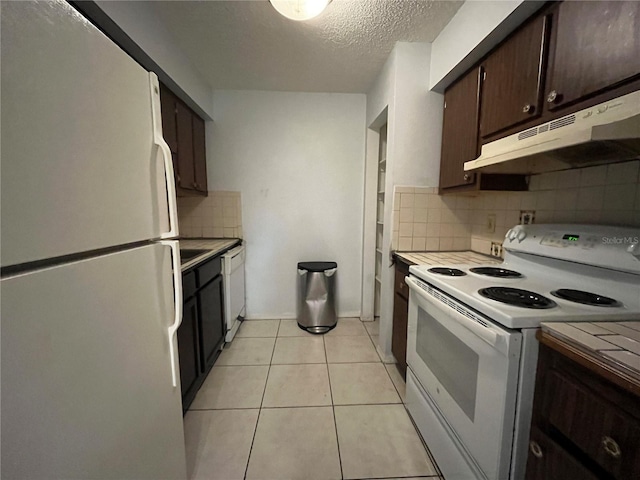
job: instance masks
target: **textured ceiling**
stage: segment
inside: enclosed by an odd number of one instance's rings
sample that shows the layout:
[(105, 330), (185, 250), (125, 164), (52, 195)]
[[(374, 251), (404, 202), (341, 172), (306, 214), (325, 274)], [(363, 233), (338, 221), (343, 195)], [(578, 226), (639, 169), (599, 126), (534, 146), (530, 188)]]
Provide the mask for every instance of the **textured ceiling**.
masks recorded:
[(333, 0), (319, 17), (305, 22), (291, 21), (277, 13), (267, 0), (248, 0), (210, 1), (173, 1), (147, 2), (157, 13), (181, 48), (214, 89), (241, 89), (320, 92), (364, 93), (369, 89), (397, 41), (432, 42), (464, 2), (458, 1), (406, 0)]

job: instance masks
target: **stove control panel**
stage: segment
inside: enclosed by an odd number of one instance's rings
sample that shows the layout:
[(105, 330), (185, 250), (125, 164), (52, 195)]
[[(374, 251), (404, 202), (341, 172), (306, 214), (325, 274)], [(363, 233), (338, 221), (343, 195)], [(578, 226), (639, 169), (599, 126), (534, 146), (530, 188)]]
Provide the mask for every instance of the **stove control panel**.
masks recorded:
[(507, 253), (514, 252), (525, 253), (633, 273), (640, 274), (640, 228), (592, 225), (552, 224), (532, 224), (530, 225), (516, 225), (506, 233), (503, 247)]
[(592, 235), (588, 235), (573, 233), (554, 232), (543, 237), (540, 241), (541, 245), (549, 246), (559, 248), (577, 247), (585, 249), (589, 249), (594, 248), (600, 239), (599, 237)]

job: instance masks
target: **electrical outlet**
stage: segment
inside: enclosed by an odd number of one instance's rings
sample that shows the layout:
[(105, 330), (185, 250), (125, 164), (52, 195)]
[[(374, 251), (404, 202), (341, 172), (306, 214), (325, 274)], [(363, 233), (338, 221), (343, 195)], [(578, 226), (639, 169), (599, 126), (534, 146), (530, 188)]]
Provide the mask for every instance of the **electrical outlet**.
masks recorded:
[(502, 245), (499, 243), (495, 242), (491, 242), (491, 256), (498, 257), (502, 258)]
[(533, 224), (535, 220), (535, 211), (531, 210), (527, 210), (529, 211), (520, 211), (519, 224), (524, 225)]
[(487, 232), (491, 233), (495, 232), (496, 222), (496, 215), (494, 214), (488, 214), (487, 218), (486, 229)]

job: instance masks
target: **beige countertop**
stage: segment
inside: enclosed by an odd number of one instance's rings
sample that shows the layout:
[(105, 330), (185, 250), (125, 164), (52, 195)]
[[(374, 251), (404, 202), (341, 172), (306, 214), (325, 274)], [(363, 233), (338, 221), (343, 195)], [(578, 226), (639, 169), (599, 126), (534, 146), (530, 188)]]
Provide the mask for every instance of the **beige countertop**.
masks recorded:
[(566, 323), (544, 322), (541, 325), (542, 330), (596, 357), (613, 366), (640, 378), (640, 318), (639, 321), (601, 322), (570, 322)]
[(181, 249), (197, 249), (208, 250), (207, 252), (192, 259), (181, 265), (181, 271), (185, 271), (207, 259), (219, 255), (237, 244), (239, 245), (242, 240), (235, 238), (230, 239), (228, 238), (220, 239), (198, 238), (192, 239), (186, 238), (179, 240)]
[(502, 263), (502, 259), (488, 256), (471, 251), (436, 251), (414, 252), (397, 252), (396, 250), (395, 255), (407, 263), (419, 265), (423, 264), (430, 265), (455, 264), (497, 264)]

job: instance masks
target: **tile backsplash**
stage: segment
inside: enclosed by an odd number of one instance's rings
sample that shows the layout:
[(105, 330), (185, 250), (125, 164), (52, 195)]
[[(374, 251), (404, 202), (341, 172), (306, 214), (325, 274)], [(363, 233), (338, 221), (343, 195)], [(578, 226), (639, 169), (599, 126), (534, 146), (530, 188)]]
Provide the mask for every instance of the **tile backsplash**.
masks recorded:
[(181, 237), (196, 238), (242, 238), (242, 219), (241, 196), (240, 192), (220, 191), (209, 191), (207, 197), (181, 197), (177, 198), (180, 234)]
[(476, 196), (462, 195), (438, 196), (436, 188), (396, 186), (394, 190), (393, 239), (393, 249), (404, 251), (437, 250), (465, 250), (470, 248), (481, 253), (490, 253), (492, 241), (501, 243), (507, 230), (520, 222), (521, 212), (535, 212), (534, 223), (558, 223), (620, 225), (640, 227), (640, 159), (628, 162), (533, 175), (529, 177), (529, 192), (479, 192)]

